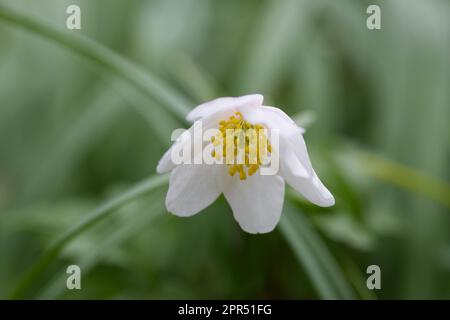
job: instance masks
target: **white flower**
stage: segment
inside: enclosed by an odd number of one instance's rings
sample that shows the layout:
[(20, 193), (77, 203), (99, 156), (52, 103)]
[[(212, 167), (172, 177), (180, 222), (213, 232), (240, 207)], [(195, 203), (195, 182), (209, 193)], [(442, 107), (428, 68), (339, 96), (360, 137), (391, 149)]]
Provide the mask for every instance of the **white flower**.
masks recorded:
[(279, 109), (274, 107), (263, 106), (263, 96), (255, 94), (238, 97), (231, 97), (221, 98), (199, 105), (187, 115), (187, 120), (192, 122), (198, 120), (202, 121), (203, 129), (220, 128), (239, 121), (251, 126), (255, 125), (265, 127), (268, 131), (277, 130), (279, 137), (279, 145), (276, 151), (279, 156), (279, 169), (276, 175), (261, 175), (258, 165), (254, 166), (218, 164), (182, 164), (176, 165), (171, 158), (171, 150), (178, 144), (187, 143), (181, 139), (177, 141), (165, 154), (161, 159), (157, 167), (157, 172), (162, 173), (171, 171), (169, 188), (166, 199), (167, 210), (175, 215), (185, 217), (194, 215), (214, 202), (222, 192), (231, 207), (235, 218), (243, 230), (250, 233), (264, 233), (272, 231), (279, 221), (283, 206), (284, 198), (285, 181), (298, 192), (314, 204), (325, 207), (334, 205), (334, 197), (321, 182), (312, 167), (302, 135), (303, 129), (299, 128), (292, 119)]

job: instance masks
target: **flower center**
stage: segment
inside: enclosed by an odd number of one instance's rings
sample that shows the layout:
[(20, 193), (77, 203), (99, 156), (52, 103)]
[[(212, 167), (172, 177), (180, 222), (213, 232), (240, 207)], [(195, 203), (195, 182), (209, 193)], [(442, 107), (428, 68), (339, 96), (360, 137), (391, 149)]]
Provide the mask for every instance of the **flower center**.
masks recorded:
[(214, 148), (211, 154), (217, 160), (225, 159), (230, 176), (234, 176), (237, 173), (239, 173), (240, 180), (245, 180), (249, 176), (253, 175), (260, 167), (266, 157), (272, 152), (272, 148), (267, 136), (267, 130), (262, 124), (251, 124), (245, 120), (243, 116), (240, 112), (236, 112), (235, 115), (231, 116), (227, 119), (219, 122), (219, 133), (211, 138)]

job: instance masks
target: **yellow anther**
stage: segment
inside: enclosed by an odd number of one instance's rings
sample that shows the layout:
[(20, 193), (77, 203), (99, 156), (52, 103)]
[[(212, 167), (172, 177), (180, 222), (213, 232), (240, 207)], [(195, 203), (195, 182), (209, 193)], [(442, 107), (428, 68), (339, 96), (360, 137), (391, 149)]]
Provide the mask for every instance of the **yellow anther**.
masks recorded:
[[(211, 141), (215, 147), (222, 145), (222, 154), (213, 150), (211, 155), (217, 159), (223, 158), (228, 167), (229, 175), (233, 176), (238, 172), (240, 180), (244, 180), (258, 171), (262, 161), (262, 157), (272, 152), (272, 148), (266, 134), (265, 127), (260, 124), (251, 124), (244, 119), (242, 113), (236, 111), (235, 115), (230, 116), (227, 120), (223, 120), (219, 122), (219, 133), (216, 137), (212, 137)], [(233, 136), (226, 136), (231, 134)], [(247, 131), (251, 129), (253, 131)]]
[(259, 166), (254, 164), (252, 164), (248, 170), (248, 175), (251, 176), (259, 169)]
[(239, 172), (240, 180), (245, 180), (246, 178), (246, 173), (245, 173), (243, 165), (239, 165), (238, 168)]

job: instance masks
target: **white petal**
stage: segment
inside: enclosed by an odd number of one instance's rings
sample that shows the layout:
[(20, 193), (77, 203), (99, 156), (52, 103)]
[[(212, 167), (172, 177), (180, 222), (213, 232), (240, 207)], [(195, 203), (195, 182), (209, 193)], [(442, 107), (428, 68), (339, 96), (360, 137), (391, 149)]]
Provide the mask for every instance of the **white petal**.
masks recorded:
[(193, 109), (187, 116), (186, 119), (191, 122), (192, 122), (198, 119), (204, 118), (216, 112), (223, 111), (230, 109), (244, 108), (249, 107), (257, 107), (262, 105), (263, 100), (263, 96), (259, 94), (252, 94), (239, 97), (225, 97), (216, 99), (202, 104)]
[(167, 150), (159, 161), (156, 169), (157, 173), (161, 174), (164, 173), (171, 171), (176, 165), (171, 161), (171, 154), (173, 146)]
[(257, 124), (262, 124), (271, 129), (278, 129), (281, 135), (286, 136), (296, 135), (299, 131), (301, 134), (305, 130), (299, 127), (288, 115), (278, 108), (266, 106), (262, 106), (258, 108), (246, 109), (242, 110), (242, 113), (245, 119), (251, 123)]
[(270, 176), (263, 176), (258, 173), (242, 181), (237, 177), (232, 177), (233, 180), (223, 192), (232, 209), (234, 217), (237, 221), (243, 230), (249, 233), (266, 233), (272, 231), (279, 221), (282, 210), (284, 198), (284, 180), (279, 176), (274, 175)]
[(302, 135), (303, 129), (297, 126), (293, 120), (278, 108), (270, 107), (261, 107), (256, 109), (246, 110), (243, 116), (250, 122), (263, 124), (270, 130), (275, 129), (279, 130), (279, 136), (280, 174), (286, 181), (291, 186), (308, 200), (317, 205), (325, 207), (332, 206), (335, 202), (334, 198), (330, 192), (322, 183), (315, 172), (309, 158), (305, 142)]
[(288, 170), (281, 169), (281, 174), (285, 179), (287, 183), (311, 202), (319, 206), (323, 207), (327, 207), (335, 205), (335, 200), (333, 196), (330, 191), (326, 188), (320, 180), (315, 172), (313, 174), (311, 178), (307, 179), (298, 176)]
[(187, 217), (195, 214), (207, 207), (220, 195), (228, 183), (230, 178), (227, 173), (225, 166), (221, 165), (192, 164), (190, 165), (178, 165), (171, 173), (169, 184), (169, 189), (166, 198), (166, 207), (168, 211), (178, 216)]
[(191, 161), (194, 156), (193, 149), (194, 151), (193, 144), (193, 138), (194, 126), (192, 126), (182, 134), (164, 154), (159, 161), (156, 169), (157, 173), (165, 173), (170, 171), (177, 166), (172, 160), (172, 151), (176, 148), (179, 150), (184, 150), (184, 145), (191, 143)]
[[(172, 160), (172, 150), (175, 148), (182, 150), (183, 148), (183, 144), (191, 144), (191, 163), (194, 163), (193, 159), (196, 155), (194, 148), (194, 124), (189, 129), (184, 132), (173, 144), (165, 153), (159, 161), (156, 169), (157, 173), (165, 173), (170, 171), (177, 166)], [(220, 112), (209, 115), (209, 116), (198, 121), (202, 123), (202, 129), (203, 133), (207, 130), (216, 127), (221, 119), (225, 118), (230, 114), (226, 110), (221, 112)], [(203, 150), (206, 144), (210, 142), (204, 140), (202, 150)], [(182, 135), (186, 135), (186, 137), (190, 137), (190, 139), (183, 139)]]
[(313, 168), (309, 158), (306, 145), (300, 130), (295, 136), (289, 136), (287, 141), (280, 141), (280, 149), (285, 149), (280, 152), (280, 173), (289, 185), (311, 202), (319, 206), (326, 207), (334, 205), (335, 201), (333, 196), (320, 180)]

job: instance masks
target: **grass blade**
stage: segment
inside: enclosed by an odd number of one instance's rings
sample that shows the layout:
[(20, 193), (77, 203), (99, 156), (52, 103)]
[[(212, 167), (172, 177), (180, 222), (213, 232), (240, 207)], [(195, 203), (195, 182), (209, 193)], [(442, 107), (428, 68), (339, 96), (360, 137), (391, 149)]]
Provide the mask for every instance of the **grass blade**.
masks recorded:
[(11, 297), (13, 299), (19, 299), (23, 297), (28, 287), (45, 269), (48, 265), (61, 251), (67, 244), (77, 236), (108, 216), (116, 209), (122, 206), (130, 201), (150, 192), (164, 185), (168, 182), (168, 175), (158, 175), (143, 181), (122, 194), (111, 199), (98, 207), (90, 213), (84, 219), (60, 236), (31, 268), (29, 272), (23, 277), (18, 285), (13, 291)]
[[(133, 216), (133, 220), (126, 224), (120, 229), (104, 238), (94, 247), (84, 255), (82, 260), (78, 264), (83, 271), (84, 274), (88, 274), (96, 266), (105, 259), (108, 254), (127, 240), (134, 235), (137, 234), (148, 227), (156, 218), (161, 216), (165, 209), (162, 201), (157, 201), (160, 196), (158, 191), (156, 194), (152, 194), (150, 207), (148, 207), (144, 213), (140, 213), (137, 217)], [(49, 280), (45, 287), (39, 294), (38, 299), (57, 299), (62, 296), (66, 289), (65, 282), (66, 274), (61, 274), (50, 281)]]
[(446, 182), (431, 175), (421, 170), (379, 155), (371, 151), (352, 145), (350, 145), (343, 150), (345, 151), (340, 157), (340, 162), (344, 164), (346, 162), (351, 164), (352, 170), (356, 169), (363, 174), (410, 192), (423, 196), (436, 202), (450, 209), (450, 186)]
[(292, 248), (300, 263), (304, 266), (320, 296), (324, 299), (353, 299), (354, 295), (342, 273), (337, 263), (329, 252), (325, 245), (304, 216), (298, 211), (293, 209), (292, 205), (287, 201), (280, 225), (281, 231)]
[(151, 75), (148, 71), (144, 72), (138, 66), (98, 43), (81, 35), (62, 31), (44, 22), (0, 4), (0, 19), (51, 40), (69, 49), (97, 65), (102, 67), (125, 80), (133, 86), (156, 101), (162, 104), (174, 115), (180, 119), (184, 119), (185, 114), (190, 110), (187, 100), (157, 78)]

